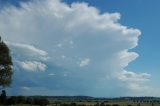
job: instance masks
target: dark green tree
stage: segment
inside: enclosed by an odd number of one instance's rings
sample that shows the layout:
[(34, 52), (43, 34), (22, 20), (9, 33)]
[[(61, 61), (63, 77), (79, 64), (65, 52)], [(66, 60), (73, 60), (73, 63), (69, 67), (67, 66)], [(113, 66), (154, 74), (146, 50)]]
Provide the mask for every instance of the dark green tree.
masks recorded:
[(1, 40), (1, 36), (0, 39), (0, 88), (2, 89), (6, 87), (10, 86), (10, 85), (12, 81), (12, 76), (13, 72), (12, 67), (13, 66), (12, 59), (10, 55), (10, 52), (8, 46)]

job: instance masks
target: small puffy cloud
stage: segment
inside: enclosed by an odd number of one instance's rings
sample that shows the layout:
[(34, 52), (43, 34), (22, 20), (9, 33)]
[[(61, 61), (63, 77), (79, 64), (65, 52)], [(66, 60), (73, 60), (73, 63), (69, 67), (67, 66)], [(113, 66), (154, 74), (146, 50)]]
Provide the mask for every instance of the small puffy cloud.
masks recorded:
[(43, 60), (43, 61), (48, 59), (49, 57), (48, 58), (48, 53), (45, 51), (37, 48), (32, 45), (27, 44), (19, 43), (6, 42), (9, 47), (10, 47), (11, 51), (11, 53), (15, 56), (19, 57), (20, 58), (27, 58), (32, 59), (30, 58), (35, 59), (37, 60), (38, 58), (39, 60)]
[(45, 71), (47, 67), (46, 65), (40, 62), (34, 61), (17, 61), (17, 64), (23, 69), (29, 71)]
[(135, 81), (139, 82), (142, 81), (146, 81), (150, 80), (151, 76), (150, 74), (146, 73), (140, 73), (138, 74), (133, 72), (125, 71), (124, 69), (123, 74), (122, 72), (120, 76), (119, 74), (119, 79), (121, 79), (123, 81)]
[(65, 73), (65, 74), (62, 75), (65, 77), (67, 77), (69, 75)]
[(51, 73), (47, 75), (51, 76), (55, 76), (55, 74), (53, 73)]
[(138, 83), (132, 82), (128, 83), (128, 86), (127, 87), (131, 90), (137, 93), (138, 92), (143, 92), (146, 93), (143, 91), (148, 91), (150, 88), (147, 86), (142, 85)]
[(147, 73), (137, 73), (124, 70), (122, 73), (117, 74), (118, 79), (119, 79), (124, 82), (125, 82), (127, 86), (126, 87), (131, 90), (134, 91), (142, 91), (147, 90), (150, 88), (144, 84), (146, 83), (144, 82), (149, 81), (150, 81), (151, 75)]
[(129, 66), (128, 65), (129, 63), (136, 59), (139, 55), (137, 53), (133, 52), (129, 52), (126, 50), (121, 51), (118, 55), (117, 55), (120, 60), (122, 60), (121, 63), (118, 63), (123, 67)]
[(11, 51), (12, 58), (13, 58), (14, 65), (15, 65), (24, 70), (29, 71), (45, 71), (47, 67), (45, 63), (42, 63), (48, 60), (49, 58), (48, 53), (45, 51), (37, 48), (31, 45), (27, 44), (18, 43), (14, 43), (6, 41), (6, 42), (9, 47)]
[(30, 90), (30, 87), (24, 87), (26, 86), (22, 87), (21, 88), (21, 89), (29, 91), (27, 90)]
[(80, 67), (84, 67), (88, 65), (89, 65), (91, 60), (88, 58), (84, 58), (86, 59), (81, 60), (80, 65)]

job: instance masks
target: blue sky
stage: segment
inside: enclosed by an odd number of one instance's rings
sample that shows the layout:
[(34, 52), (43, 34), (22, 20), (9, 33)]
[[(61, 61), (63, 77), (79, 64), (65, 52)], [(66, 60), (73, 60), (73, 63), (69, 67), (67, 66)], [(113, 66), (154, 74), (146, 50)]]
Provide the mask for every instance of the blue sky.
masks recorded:
[(159, 91), (160, 86), (159, 85), (159, 51), (158, 47), (159, 33), (160, 35), (159, 24), (160, 14), (158, 13), (160, 1), (156, 0), (154, 2), (150, 0), (136, 0), (132, 1), (124, 0), (119, 1), (115, 0), (64, 0), (63, 2), (58, 0), (37, 0), (33, 1), (25, 0), (21, 3), (17, 0), (0, 0), (0, 5), (1, 9), (0, 14), (0, 33), (10, 48), (14, 63), (14, 70), (15, 70), (12, 87), (7, 89), (10, 95), (83, 95), (108, 97), (123, 96), (160, 96)]

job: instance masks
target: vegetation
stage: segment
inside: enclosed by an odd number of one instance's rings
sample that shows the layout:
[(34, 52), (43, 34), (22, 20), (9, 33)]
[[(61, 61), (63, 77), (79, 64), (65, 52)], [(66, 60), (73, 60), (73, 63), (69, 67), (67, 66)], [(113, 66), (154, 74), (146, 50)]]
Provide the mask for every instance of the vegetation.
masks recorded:
[[(9, 49), (5, 43), (1, 40), (1, 36), (0, 39), (0, 88), (2, 89), (9, 86), (11, 84), (12, 80), (12, 73), (13, 75), (12, 67), (13, 63), (12, 62), (12, 58), (11, 58)], [(6, 94), (5, 90), (2, 90), (2, 93), (0, 97), (0, 103), (3, 104), (6, 102)]]
[(42, 106), (41, 105), (45, 106), (49, 104), (49, 103), (48, 99), (47, 99), (43, 97), (31, 97), (17, 96), (10, 96), (12, 97), (8, 97), (5, 102), (5, 103), (2, 104), (7, 105), (19, 105), (17, 104), (22, 105), (26, 104), (27, 106), (27, 104), (30, 105), (36, 105), (40, 106), (38, 105)]
[[(89, 99), (82, 97), (84, 98), (78, 97), (80, 98), (70, 97), (70, 95), (67, 99), (67, 97), (63, 98), (58, 97), (58, 98), (50, 96), (27, 96), (29, 97), (23, 96), (10, 96), (12, 97), (7, 97), (5, 102), (4, 102), (3, 106), (5, 105), (10, 106), (10, 105), (19, 106), (48, 106), (46, 105), (51, 106), (160, 106), (160, 98), (152, 98), (154, 99), (143, 98), (145, 99), (137, 98), (135, 96), (134, 100), (132, 98), (128, 99), (116, 98), (95, 98)], [(134, 101), (135, 100), (142, 100), (140, 101)]]
[(74, 97), (67, 97), (69, 98), (65, 97), (64, 98), (62, 97), (48, 97), (49, 101), (50, 99), (50, 104), (54, 106), (160, 106), (160, 98), (146, 97), (132, 97), (116, 98), (93, 98), (85, 97), (87, 98), (83, 97), (82, 98), (80, 97), (76, 97), (72, 96)]
[(11, 84), (12, 80), (11, 77), (12, 79), (13, 70), (12, 72), (12, 67), (13, 63), (12, 62), (12, 58), (11, 58), (9, 49), (5, 43), (1, 40), (1, 36), (0, 39), (0, 87), (3, 88), (9, 86)]

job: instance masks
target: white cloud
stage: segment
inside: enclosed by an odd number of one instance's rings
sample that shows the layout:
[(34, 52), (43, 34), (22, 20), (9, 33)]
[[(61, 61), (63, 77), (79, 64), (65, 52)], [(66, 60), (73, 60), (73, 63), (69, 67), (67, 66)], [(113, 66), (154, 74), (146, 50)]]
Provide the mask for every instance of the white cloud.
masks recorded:
[[(30, 70), (42, 70), (49, 69), (45, 72), (54, 73), (58, 75), (68, 76), (61, 78), (56, 77), (52, 77), (52, 82), (57, 81), (52, 85), (48, 83), (51, 79), (48, 80), (48, 74), (43, 74), (43, 79), (39, 76), (35, 76), (30, 80), (24, 77), (25, 81), (30, 81), (36, 83), (35, 86), (44, 86), (48, 89), (58, 89), (64, 92), (64, 95), (68, 95), (71, 91), (75, 93), (75, 95), (79, 94), (90, 95), (96, 95), (106, 96), (109, 92), (111, 96), (119, 94), (113, 91), (113, 89), (117, 90), (119, 89), (117, 86), (122, 84), (125, 82), (126, 86), (124, 86), (121, 89), (127, 89), (130, 95), (136, 90), (130, 88), (137, 88), (144, 89), (139, 86), (147, 86), (144, 80), (150, 80), (150, 75), (146, 73), (137, 73), (129, 71), (123, 69), (128, 66), (128, 64), (137, 58), (138, 54), (134, 52), (130, 52), (132, 48), (136, 47), (138, 44), (138, 38), (141, 33), (139, 29), (129, 28), (119, 23), (119, 20), (121, 17), (120, 13), (108, 13), (108, 12), (101, 14), (97, 8), (89, 6), (85, 3), (74, 3), (70, 5), (63, 3), (59, 0), (36, 0), (28, 3), (23, 3), (21, 8), (12, 7), (8, 7), (0, 11), (0, 31), (4, 40), (11, 42), (17, 42), (15, 43), (7, 43), (9, 46), (13, 55), (14, 60), (19, 61), (20, 66), (25, 69)], [(113, 84), (111, 90), (108, 86), (109, 83)], [(110, 79), (106, 78), (106, 76), (110, 76)], [(88, 68), (80, 68), (86, 66)], [(82, 70), (90, 70), (88, 71), (80, 71)], [(92, 58), (92, 65), (90, 63)], [(78, 81), (80, 84), (76, 85)], [(142, 81), (144, 83), (138, 83)], [(20, 75), (24, 73), (19, 73)], [(115, 80), (110, 80), (112, 78)], [(88, 57), (90, 58), (83, 58)], [(133, 86), (135, 87), (128, 87)]]
[(65, 77), (67, 77), (69, 75), (65, 73), (65, 74), (62, 75)]
[(47, 67), (45, 63), (41, 63), (47, 61), (49, 58), (48, 53), (45, 51), (37, 48), (31, 45), (27, 44), (18, 43), (14, 43), (6, 41), (6, 42), (9, 47), (11, 51), (11, 53), (13, 60), (14, 64), (21, 68), (22, 69), (26, 70), (27, 71), (45, 71)]
[(44, 61), (48, 59), (49, 59), (48, 54), (46, 51), (42, 50), (37, 48), (32, 45), (20, 43), (16, 43), (6, 42), (9, 47), (10, 47), (11, 51), (12, 54), (13, 52), (13, 55), (17, 55), (17, 57), (21, 57), (36, 59), (37, 60), (38, 59)]
[(123, 81), (136, 81), (134, 82), (148, 81), (150, 79), (151, 75), (146, 73), (140, 73), (138, 74), (133, 72), (125, 71), (124, 69), (123, 74), (122, 72), (120, 76), (119, 74), (119, 79), (121, 79)]
[(24, 89), (22, 90), (28, 90), (26, 91), (30, 90), (30, 87), (24, 87), (26, 86), (20, 88)]
[(129, 66), (128, 65), (129, 63), (136, 59), (139, 55), (137, 53), (133, 52), (129, 52), (126, 50), (121, 51), (117, 56), (120, 57), (118, 58), (122, 60), (120, 62), (122, 63), (118, 63), (123, 67)]
[(150, 81), (151, 75), (147, 73), (137, 73), (124, 70), (122, 73), (117, 73), (117, 75), (118, 79), (119, 79), (125, 83), (126, 83), (127, 86), (126, 87), (131, 90), (135, 92), (135, 91), (139, 92), (138, 91), (142, 92), (140, 91), (145, 91), (150, 89), (150, 87), (146, 85), (145, 86), (145, 82)]
[(21, 61), (17, 61), (17, 64), (23, 69), (29, 71), (45, 71), (47, 67), (46, 65), (40, 62), (34, 61), (23, 61), (25, 62)]
[(81, 60), (80, 65), (80, 67), (84, 67), (88, 65), (89, 65), (91, 60), (88, 58), (84, 58), (86, 59)]
[(51, 76), (55, 76), (55, 74), (53, 73), (51, 73), (47, 75)]
[[(127, 87), (133, 91), (137, 93), (137, 92), (141, 92), (144, 91), (142, 92), (147, 91), (150, 89), (148, 86), (139, 85), (141, 84), (137, 83), (139, 84), (135, 83), (131, 82), (133, 83), (128, 83), (128, 86)], [(147, 93), (147, 95), (148, 95), (148, 94)]]

